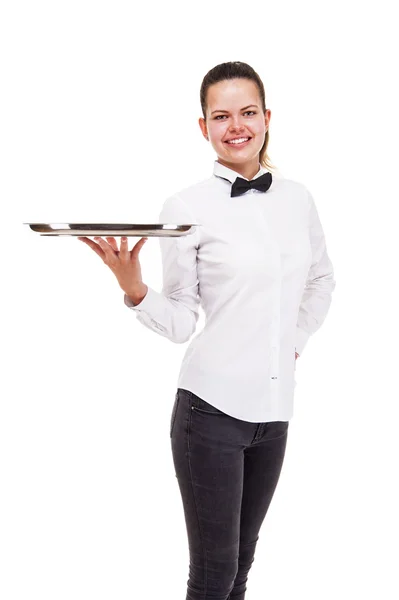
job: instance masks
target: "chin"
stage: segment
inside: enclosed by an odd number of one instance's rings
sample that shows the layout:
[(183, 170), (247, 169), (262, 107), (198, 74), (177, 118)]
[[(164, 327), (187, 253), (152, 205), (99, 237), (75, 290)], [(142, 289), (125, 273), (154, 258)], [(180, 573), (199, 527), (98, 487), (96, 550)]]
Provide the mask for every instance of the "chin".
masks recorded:
[(228, 162), (232, 163), (236, 163), (241, 164), (239, 163), (251, 161), (258, 158), (259, 160), (259, 156), (260, 150), (259, 151), (254, 153), (248, 154), (243, 152), (236, 156), (228, 155), (227, 156), (224, 152), (223, 154), (219, 154), (220, 158), (221, 158)]
[(252, 160), (257, 157), (259, 157), (260, 152), (262, 147), (257, 148), (253, 146), (252, 148), (248, 147), (244, 148), (242, 152), (234, 151), (230, 152), (226, 152), (225, 144), (222, 141), (222, 146), (218, 148), (214, 148), (218, 155), (222, 158), (231, 162), (242, 162), (243, 159), (248, 160)]

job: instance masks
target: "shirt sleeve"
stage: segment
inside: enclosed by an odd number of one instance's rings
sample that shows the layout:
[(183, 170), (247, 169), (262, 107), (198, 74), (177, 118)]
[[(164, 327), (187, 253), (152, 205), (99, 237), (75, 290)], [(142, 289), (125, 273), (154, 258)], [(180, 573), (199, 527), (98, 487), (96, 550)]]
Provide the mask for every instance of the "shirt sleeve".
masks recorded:
[(328, 255), (324, 233), (313, 197), (307, 189), (309, 204), (309, 234), (312, 252), (312, 259), (299, 309), (296, 332), (296, 351), (301, 355), (309, 337), (319, 329), (324, 321), (331, 305), (332, 295), (336, 285), (332, 263)]
[[(185, 343), (195, 331), (199, 315), (199, 284), (197, 274), (197, 252), (199, 241), (199, 228), (194, 226), (188, 235), (165, 237), (159, 237), (162, 261), (163, 281), (162, 291), (159, 293), (149, 286), (147, 294), (139, 304), (134, 305), (125, 293), (124, 298), (125, 305), (136, 312), (137, 319), (146, 327), (176, 343)], [(196, 219), (191, 213), (188, 207), (178, 195), (173, 195), (165, 200), (159, 216), (159, 222), (165, 224), (187, 224), (196, 223)]]

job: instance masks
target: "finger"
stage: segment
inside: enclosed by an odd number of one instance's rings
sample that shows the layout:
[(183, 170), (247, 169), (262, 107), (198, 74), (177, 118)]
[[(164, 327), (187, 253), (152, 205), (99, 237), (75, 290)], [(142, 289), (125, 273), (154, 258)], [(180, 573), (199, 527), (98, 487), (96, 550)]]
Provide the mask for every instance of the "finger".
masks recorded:
[(86, 237), (78, 237), (79, 240), (84, 242), (85, 243), (90, 247), (104, 260), (105, 256), (105, 254), (99, 245), (90, 239)]
[(130, 256), (128, 248), (127, 237), (122, 235), (120, 245), (120, 251), (119, 256), (120, 260), (124, 261), (128, 261)]
[(148, 239), (147, 237), (143, 237), (135, 244), (130, 253), (132, 259), (136, 259), (141, 249), (144, 244)]
[(119, 249), (116, 241), (114, 237), (106, 237), (106, 238), (108, 242), (111, 246), (113, 250), (117, 253), (119, 252)]
[(118, 262), (118, 257), (115, 252), (107, 242), (100, 237), (99, 236), (95, 236), (94, 238), (98, 243), (104, 252), (105, 256), (104, 261), (109, 265), (114, 265)]

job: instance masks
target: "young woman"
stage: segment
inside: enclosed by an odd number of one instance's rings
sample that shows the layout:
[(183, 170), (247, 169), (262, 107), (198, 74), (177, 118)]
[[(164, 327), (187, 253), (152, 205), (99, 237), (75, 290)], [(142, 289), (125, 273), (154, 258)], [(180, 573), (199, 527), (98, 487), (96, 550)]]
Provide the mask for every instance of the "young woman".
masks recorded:
[(122, 238), (119, 252), (114, 238), (95, 238), (99, 243), (83, 238), (113, 271), (125, 293), (124, 300), (143, 325), (177, 343), (186, 343), (195, 331), (201, 304), (206, 316), (205, 328), (192, 339), (183, 359), (170, 424), (171, 445), (176, 475), (181, 493), (189, 544), (190, 562), (186, 600), (244, 600), (248, 573), (253, 562), (260, 529), (276, 488), (284, 459), (289, 421), (292, 416), (295, 381), (295, 359), (301, 354), (310, 335), (319, 329), (328, 312), (335, 283), (332, 267), (314, 200), (304, 184), (275, 175), (267, 153), (271, 110), (266, 108), (264, 87), (258, 74), (246, 63), (231, 62), (218, 65), (208, 72), (202, 83), (200, 97), (203, 116), (199, 120), (201, 132), (217, 154), (212, 176), (173, 195), (164, 202), (159, 220), (164, 223), (196, 223), (191, 235), (160, 239), (163, 265), (163, 288), (161, 294), (143, 283), (138, 255), (146, 239), (142, 238), (129, 253), (126, 239)]

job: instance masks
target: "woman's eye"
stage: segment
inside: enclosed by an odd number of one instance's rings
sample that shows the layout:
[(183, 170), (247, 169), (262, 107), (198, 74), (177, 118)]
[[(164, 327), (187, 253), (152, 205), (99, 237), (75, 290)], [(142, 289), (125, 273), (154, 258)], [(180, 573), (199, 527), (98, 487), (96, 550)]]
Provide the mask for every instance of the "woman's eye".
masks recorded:
[[(224, 117), (227, 115), (219, 115), (214, 118), (217, 120), (219, 120), (220, 117)], [(254, 111), (247, 111), (243, 114), (251, 113), (256, 114), (256, 112)]]

